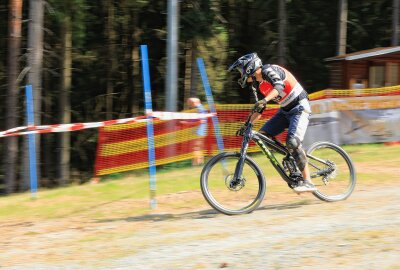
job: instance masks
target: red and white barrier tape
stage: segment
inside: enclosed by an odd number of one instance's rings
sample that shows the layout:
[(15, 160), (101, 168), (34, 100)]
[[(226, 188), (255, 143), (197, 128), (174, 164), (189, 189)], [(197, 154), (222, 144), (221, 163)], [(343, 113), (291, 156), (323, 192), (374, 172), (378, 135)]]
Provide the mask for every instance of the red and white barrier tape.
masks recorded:
[[(103, 127), (109, 126), (117, 124), (125, 124), (137, 122), (144, 122), (149, 121), (143, 116), (139, 116), (141, 117), (130, 118), (111, 120), (100, 122), (65, 124), (44, 125), (38, 126), (25, 126), (13, 128), (5, 131), (0, 131), (0, 138), (3, 137), (17, 136), (31, 134), (53, 133), (56, 132), (67, 132), (80, 130), (85, 129)], [(177, 120), (196, 119), (200, 119), (214, 116), (214, 114), (187, 113), (163, 112), (153, 112), (149, 114), (149, 115), (156, 119), (163, 120)]]
[(155, 111), (151, 113), (148, 114), (151, 116), (155, 118), (157, 118), (161, 120), (177, 120), (196, 119), (200, 119), (205, 118), (212, 117), (216, 114), (210, 113), (205, 113), (207, 114), (201, 113), (187, 113), (169, 112)]

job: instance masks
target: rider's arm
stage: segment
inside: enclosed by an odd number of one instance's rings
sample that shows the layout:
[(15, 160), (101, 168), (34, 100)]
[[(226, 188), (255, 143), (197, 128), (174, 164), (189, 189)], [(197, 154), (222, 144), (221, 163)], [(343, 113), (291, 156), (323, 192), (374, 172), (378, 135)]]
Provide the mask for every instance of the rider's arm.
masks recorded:
[(269, 92), (265, 98), (259, 101), (259, 103), (266, 105), (268, 101), (272, 100), (278, 96), (279, 96), (279, 92), (278, 90), (274, 88), (273, 90)]
[(253, 123), (261, 118), (262, 112), (265, 110), (267, 102), (277, 97), (279, 94), (278, 90), (277, 90), (274, 88), (271, 92), (267, 94), (267, 96), (262, 100), (257, 102), (263, 104), (264, 104), (262, 109), (254, 112), (250, 119), (250, 123)]
[(278, 90), (274, 88), (274, 89), (263, 99), (267, 102), (275, 98), (279, 95), (279, 91)]
[(260, 119), (262, 114), (257, 112), (255, 112), (251, 115), (250, 122), (252, 124), (256, 121)]
[(266, 66), (266, 67), (262, 69), (262, 76), (263, 80), (267, 81), (273, 86), (274, 90), (278, 91), (278, 95), (284, 96), (284, 92), (285, 84), (282, 78), (284, 78), (285, 74), (284, 70), (277, 66), (269, 65)]

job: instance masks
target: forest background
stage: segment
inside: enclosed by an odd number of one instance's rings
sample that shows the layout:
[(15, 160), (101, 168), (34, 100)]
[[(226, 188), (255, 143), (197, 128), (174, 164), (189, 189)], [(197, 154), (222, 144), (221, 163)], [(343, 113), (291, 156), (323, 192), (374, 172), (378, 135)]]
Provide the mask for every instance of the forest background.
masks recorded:
[[(165, 111), (167, 68), (167, 0), (96, 0), (46, 0), (2, 0), (0, 4), (0, 130), (26, 125), (23, 85), (33, 83), (35, 94), (35, 124), (94, 122), (143, 115), (143, 94), (139, 48), (140, 44), (148, 44), (151, 84), (154, 110)], [(292, 71), (309, 93), (330, 87), (328, 70), (324, 59), (338, 54), (340, 45), (347, 53), (367, 49), (397, 45), (398, 0), (338, 1), (307, 0), (187, 0), (179, 2), (178, 95), (178, 110), (185, 109), (185, 99), (192, 96), (204, 97), (195, 60), (198, 56), (204, 59), (216, 103), (252, 103), (251, 92), (239, 89), (234, 74), (227, 74), (227, 67), (241, 55), (256, 51), (265, 63), (276, 63), (284, 65)], [(73, 181), (85, 182), (92, 176), (97, 140), (97, 130), (87, 130), (79, 132), (41, 135), (37, 144), (39, 148), (40, 186), (50, 187), (68, 184)], [(27, 189), (30, 185), (26, 173), (26, 141), (23, 137), (1, 138), (0, 192), (6, 194)], [(339, 44), (340, 20), (344, 13), (348, 16), (346, 22), (347, 38), (345, 44)]]

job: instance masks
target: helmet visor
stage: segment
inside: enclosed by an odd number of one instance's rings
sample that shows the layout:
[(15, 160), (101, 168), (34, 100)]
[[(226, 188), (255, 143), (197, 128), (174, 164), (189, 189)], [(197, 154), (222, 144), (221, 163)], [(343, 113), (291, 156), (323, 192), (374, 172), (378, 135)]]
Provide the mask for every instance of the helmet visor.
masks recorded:
[(240, 78), (238, 80), (238, 84), (243, 88), (245, 88), (247, 83), (248, 75), (245, 71), (243, 66), (241, 65), (240, 65), (236, 67), (236, 69), (240, 74)]
[(240, 73), (241, 78), (242, 77), (246, 74), (245, 73), (243, 66), (239, 66), (237, 68), (236, 66), (236, 70)]
[(238, 79), (238, 84), (243, 88), (245, 88), (247, 84), (247, 82), (248, 76), (246, 75), (242, 76)]

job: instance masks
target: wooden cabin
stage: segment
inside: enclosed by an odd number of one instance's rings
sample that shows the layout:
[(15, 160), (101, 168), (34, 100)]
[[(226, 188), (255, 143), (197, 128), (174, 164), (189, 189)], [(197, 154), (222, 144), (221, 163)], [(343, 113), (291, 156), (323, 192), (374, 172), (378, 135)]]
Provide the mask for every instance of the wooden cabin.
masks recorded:
[(325, 59), (330, 70), (330, 88), (337, 89), (371, 88), (398, 85), (400, 84), (400, 46), (394, 47), (385, 47), (366, 50), (338, 56)]

